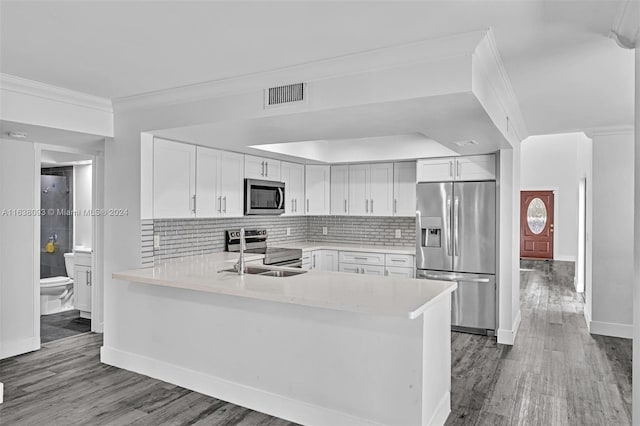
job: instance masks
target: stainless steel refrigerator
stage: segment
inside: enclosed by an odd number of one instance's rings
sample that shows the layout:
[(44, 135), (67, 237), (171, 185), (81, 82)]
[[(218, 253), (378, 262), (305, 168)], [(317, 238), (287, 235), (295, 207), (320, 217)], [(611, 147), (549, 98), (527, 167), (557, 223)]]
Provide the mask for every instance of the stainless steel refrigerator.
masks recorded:
[(458, 282), (458, 288), (452, 295), (452, 328), (463, 331), (492, 334), (496, 329), (496, 186), (494, 181), (481, 182), (455, 182), (417, 183), (416, 256), (417, 278), (448, 280)]

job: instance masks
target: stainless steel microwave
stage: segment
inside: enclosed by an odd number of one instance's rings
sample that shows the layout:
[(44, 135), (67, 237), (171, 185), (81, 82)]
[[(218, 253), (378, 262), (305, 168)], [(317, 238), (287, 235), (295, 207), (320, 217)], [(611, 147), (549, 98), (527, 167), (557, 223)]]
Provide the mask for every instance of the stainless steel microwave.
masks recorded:
[(279, 215), (284, 213), (285, 191), (285, 184), (282, 182), (268, 181), (252, 179), (245, 179), (245, 198), (244, 207), (245, 215)]

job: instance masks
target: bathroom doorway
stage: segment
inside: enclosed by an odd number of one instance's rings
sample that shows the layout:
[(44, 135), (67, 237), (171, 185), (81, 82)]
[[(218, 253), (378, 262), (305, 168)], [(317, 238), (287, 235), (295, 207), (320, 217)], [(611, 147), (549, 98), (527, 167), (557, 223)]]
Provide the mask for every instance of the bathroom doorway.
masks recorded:
[(85, 154), (41, 150), (40, 198), (40, 295), (40, 330), (41, 344), (91, 331), (91, 280), (93, 225), (93, 157)]

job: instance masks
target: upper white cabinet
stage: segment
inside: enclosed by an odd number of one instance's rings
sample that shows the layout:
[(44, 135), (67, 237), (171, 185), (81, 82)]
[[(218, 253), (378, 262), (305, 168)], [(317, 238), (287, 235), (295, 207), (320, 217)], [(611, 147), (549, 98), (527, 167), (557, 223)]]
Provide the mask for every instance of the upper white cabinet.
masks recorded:
[(348, 196), (349, 214), (354, 215), (362, 215), (393, 216), (393, 163), (379, 163), (377, 164), (371, 164), (353, 165), (349, 166), (349, 189)]
[(394, 197), (393, 214), (396, 216), (415, 216), (416, 212), (416, 161), (404, 162), (394, 163)]
[(305, 215), (305, 166), (300, 164), (287, 162), (282, 161), (280, 169), (281, 173), (281, 179), (285, 184), (285, 214), (290, 215)]
[(349, 194), (349, 165), (337, 165), (335, 166), (331, 166), (331, 205), (330, 210), (332, 215), (345, 215), (349, 214), (348, 206)]
[(417, 182), (423, 182), (454, 181), (466, 181), (493, 180), (496, 178), (495, 165), (495, 155), (485, 155), (458, 157), (427, 159), (418, 160), (417, 165)]
[(197, 163), (196, 184), (196, 217), (230, 217), (243, 215), (243, 155), (201, 147), (197, 147), (196, 156)]
[(183, 218), (196, 217), (196, 146), (155, 138), (153, 145), (153, 218)]
[(328, 215), (330, 212), (330, 166), (326, 165), (307, 165), (305, 168), (305, 192), (306, 198), (305, 213), (311, 215)]
[(266, 180), (279, 181), (281, 180), (281, 163), (279, 160), (275, 160), (268, 158), (245, 155), (244, 158), (245, 162), (244, 167), (244, 174), (245, 178)]

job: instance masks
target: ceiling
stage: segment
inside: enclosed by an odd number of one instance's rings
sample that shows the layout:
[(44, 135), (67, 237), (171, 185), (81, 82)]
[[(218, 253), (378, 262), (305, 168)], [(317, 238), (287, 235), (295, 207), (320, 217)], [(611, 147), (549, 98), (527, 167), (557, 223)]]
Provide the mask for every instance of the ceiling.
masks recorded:
[(0, 138), (12, 139), (9, 133), (21, 133), (25, 134), (25, 138), (15, 139), (31, 142), (45, 143), (51, 145), (61, 146), (84, 152), (94, 153), (104, 151), (104, 145), (105, 137), (101, 136), (65, 130), (8, 121), (4, 120), (0, 120)]
[(408, 42), (492, 27), (498, 47), (531, 135), (633, 123), (633, 52), (619, 48), (608, 36), (623, 2), (611, 1), (505, 1), (343, 2), (109, 2), (7, 1), (0, 2), (0, 72), (104, 97), (116, 98), (259, 72)]

